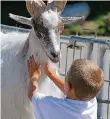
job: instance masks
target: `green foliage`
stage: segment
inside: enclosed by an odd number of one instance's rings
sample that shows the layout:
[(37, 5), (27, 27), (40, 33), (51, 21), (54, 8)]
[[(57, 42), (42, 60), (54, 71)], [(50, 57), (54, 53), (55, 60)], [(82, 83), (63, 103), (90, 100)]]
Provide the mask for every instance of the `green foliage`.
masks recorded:
[(81, 30), (81, 29), (86, 27), (86, 29), (95, 29), (96, 30), (98, 35), (106, 36), (110, 36), (110, 13), (109, 13), (107, 14), (106, 15), (102, 14), (93, 19), (91, 20), (93, 21), (85, 21), (84, 25), (75, 24), (73, 25), (66, 25), (65, 28), (64, 34), (68, 35), (75, 34), (76, 34), (77, 31), (80, 35), (84, 35), (86, 33)]
[(80, 25), (72, 25), (70, 29), (69, 30), (71, 34), (74, 33), (76, 33), (77, 30), (79, 33), (81, 28)]
[(98, 30), (97, 28), (97, 33), (101, 35), (110, 36), (110, 13), (109, 13), (101, 19), (97, 21), (96, 21), (99, 25)]
[(65, 25), (65, 29), (63, 33), (63, 34), (67, 35), (76, 34), (76, 32), (81, 32), (81, 26), (77, 24), (71, 25), (73, 24), (69, 25)]

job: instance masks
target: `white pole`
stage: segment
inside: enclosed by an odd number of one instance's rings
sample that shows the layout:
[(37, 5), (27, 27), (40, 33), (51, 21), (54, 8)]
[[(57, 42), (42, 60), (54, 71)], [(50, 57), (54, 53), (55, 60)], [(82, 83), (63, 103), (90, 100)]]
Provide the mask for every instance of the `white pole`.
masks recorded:
[[(100, 47), (100, 46), (99, 44), (98, 57), (98, 64), (100, 68), (104, 71), (104, 64), (105, 66), (104, 61), (104, 57), (106, 50), (106, 48), (104, 47)], [(98, 103), (98, 118), (100, 119), (104, 119), (104, 105), (100, 103), (99, 105)], [(98, 96), (99, 99), (103, 99), (104, 97), (104, 89), (103, 88), (105, 87), (103, 87), (99, 95)]]

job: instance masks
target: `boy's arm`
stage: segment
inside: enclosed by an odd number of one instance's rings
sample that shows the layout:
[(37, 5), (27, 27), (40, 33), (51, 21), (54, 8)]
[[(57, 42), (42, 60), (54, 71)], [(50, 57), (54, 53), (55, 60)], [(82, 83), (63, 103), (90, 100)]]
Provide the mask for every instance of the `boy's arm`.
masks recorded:
[(32, 96), (37, 92), (38, 92), (38, 84), (37, 79), (34, 80), (33, 78), (33, 81), (29, 81), (28, 90), (28, 97), (30, 100), (31, 101), (32, 100)]
[(48, 76), (56, 85), (64, 94), (64, 79), (62, 79), (56, 75), (55, 71), (53, 71), (55, 70), (51, 68), (47, 65), (49, 64), (46, 64), (45, 69), (45, 71)]
[(34, 56), (31, 56), (28, 61), (28, 70), (30, 81), (29, 79), (28, 92), (28, 98), (31, 100), (34, 93), (38, 92), (38, 79), (41, 73), (40, 68), (40, 64), (36, 64), (34, 58)]

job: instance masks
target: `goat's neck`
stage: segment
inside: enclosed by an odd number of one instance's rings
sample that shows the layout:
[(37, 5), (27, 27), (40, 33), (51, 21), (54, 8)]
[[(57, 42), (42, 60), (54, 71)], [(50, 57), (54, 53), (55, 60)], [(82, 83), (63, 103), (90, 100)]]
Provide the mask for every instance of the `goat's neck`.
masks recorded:
[(38, 55), (40, 62), (45, 63), (48, 59), (46, 55), (41, 46), (40, 42), (33, 29), (32, 30), (32, 31), (29, 36), (29, 44), (28, 57), (32, 55), (34, 55), (35, 59), (36, 61), (37, 59), (37, 55)]

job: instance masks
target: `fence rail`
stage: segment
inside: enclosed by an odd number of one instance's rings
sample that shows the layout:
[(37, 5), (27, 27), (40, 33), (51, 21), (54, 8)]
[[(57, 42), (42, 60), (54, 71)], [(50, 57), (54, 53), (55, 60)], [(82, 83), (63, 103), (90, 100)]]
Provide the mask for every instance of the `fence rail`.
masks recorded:
[(90, 38), (79, 36), (73, 35), (71, 36), (61, 36), (61, 39), (66, 40), (72, 40), (82, 42), (95, 43), (103, 44), (106, 45), (110, 45), (110, 40), (106, 40), (105, 38), (104, 40), (102, 39)]

